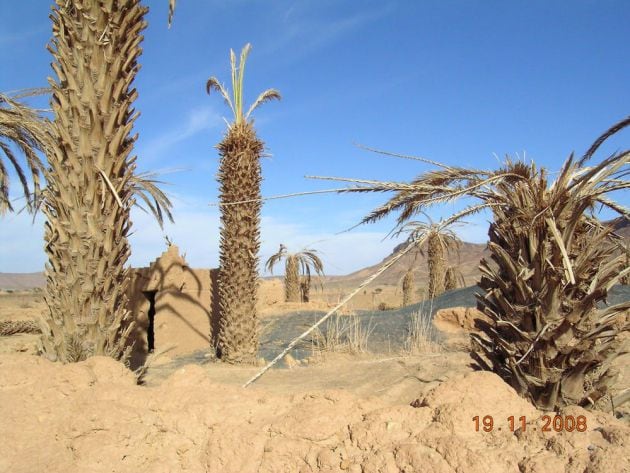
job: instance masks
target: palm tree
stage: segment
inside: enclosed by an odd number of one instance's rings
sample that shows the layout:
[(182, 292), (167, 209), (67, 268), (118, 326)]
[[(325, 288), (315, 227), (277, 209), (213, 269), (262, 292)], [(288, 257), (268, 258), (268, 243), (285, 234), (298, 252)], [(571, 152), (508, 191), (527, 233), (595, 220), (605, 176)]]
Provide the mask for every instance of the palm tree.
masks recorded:
[(465, 287), (465, 280), (463, 275), (457, 267), (453, 266), (449, 266), (446, 270), (445, 277), (445, 291), (449, 291), (461, 287)]
[(221, 221), (218, 287), (220, 318), (217, 343), (219, 356), (226, 362), (251, 362), (255, 357), (258, 345), (258, 325), (256, 309), (258, 278), (261, 195), (261, 160), (264, 144), (257, 136), (250, 115), (258, 106), (272, 99), (281, 99), (278, 91), (271, 89), (262, 92), (246, 113), (243, 112), (243, 82), (246, 60), (252, 46), (248, 43), (242, 50), (238, 68), (234, 51), (230, 50), (232, 83), (232, 98), (216, 77), (210, 77), (206, 85), (207, 92), (214, 90), (219, 92), (234, 114), (234, 121), (229, 124), (225, 135), (217, 147), (220, 155), (218, 178), (220, 186)]
[(311, 283), (311, 267), (319, 277), (323, 276), (323, 264), (320, 258), (316, 255), (316, 250), (308, 249), (304, 249), (296, 253), (288, 253), (286, 247), (281, 243), (279, 251), (270, 257), (266, 263), (266, 269), (271, 272), (276, 264), (284, 258), (285, 260), (285, 277), (284, 281), (285, 289), (285, 298), (287, 302), (308, 302), (309, 298)]
[(66, 362), (80, 360), (92, 355), (108, 355), (118, 359), (125, 356), (126, 338), (132, 328), (127, 303), (129, 243), (127, 238), (131, 225), (129, 214), (137, 199), (143, 200), (161, 223), (164, 213), (170, 219), (170, 203), (150, 175), (138, 175), (132, 151), (136, 138), (131, 131), (137, 115), (132, 106), (137, 94), (133, 81), (139, 68), (138, 60), (147, 10), (138, 0), (87, 1), (77, 0), (56, 0), (51, 17), (53, 22), (53, 39), (49, 48), (54, 58), (53, 67), (56, 77), (49, 80), (52, 91), (51, 105), (55, 117), (50, 130), (56, 146), (48, 155), (47, 183), (42, 209), (47, 219), (45, 226), (45, 250), (48, 256), (46, 268), (47, 287), (45, 297), (49, 310), (45, 316), (43, 350), (48, 357)]
[(403, 225), (397, 233), (405, 232), (409, 232), (408, 242), (413, 245), (426, 240), (426, 250), (423, 246), (419, 247), (419, 251), (423, 256), (426, 251), (429, 276), (428, 292), (428, 296), (431, 300), (443, 293), (445, 289), (447, 262), (447, 255), (450, 250), (455, 250), (459, 251), (461, 245), (461, 241), (451, 229), (441, 223), (435, 223), (429, 216), (425, 214), (429, 222), (427, 223), (419, 221), (410, 221)]
[(394, 190), (397, 194), (362, 220), (367, 223), (399, 210), (398, 225), (402, 224), (413, 215), (435, 204), (452, 202), (464, 196), (477, 201), (446, 221), (488, 209), (494, 214), (489, 233), (489, 250), (494, 264), (481, 260), (482, 279), (479, 285), (485, 294), (478, 296), (478, 306), (492, 321), (484, 326), (482, 334), (472, 335), (477, 347), (476, 360), (482, 368), (495, 371), (539, 408), (552, 410), (571, 403), (590, 407), (608, 392), (612, 382), (612, 362), (620, 353), (619, 333), (630, 330), (624, 315), (630, 307), (630, 301), (601, 309), (596, 306), (605, 301), (610, 288), (630, 272), (623, 255), (617, 251), (619, 243), (611, 225), (604, 225), (595, 215), (595, 206), (603, 206), (628, 218), (630, 211), (612, 199), (609, 194), (630, 187), (627, 179), (630, 151), (616, 153), (598, 162), (592, 162), (594, 154), (603, 142), (630, 124), (630, 116), (612, 127), (596, 140), (582, 158), (576, 160), (572, 155), (565, 161), (555, 180), (549, 183), (547, 171), (534, 165), (508, 159), (496, 172), (467, 169), (431, 162), (437, 169), (417, 177), (410, 183), (390, 183), (363, 181), (364, 189), (347, 189), (346, 192), (379, 192)]
[(402, 306), (405, 307), (409, 305), (411, 301), (415, 287), (414, 274), (411, 266), (405, 273), (402, 280), (402, 287), (403, 299)]
[[(23, 94), (16, 97), (0, 93), (0, 215), (13, 211), (9, 195), (9, 178), (7, 168), (2, 159), (3, 154), (15, 170), (22, 187), (22, 192), (26, 200), (26, 207), (30, 210), (36, 209), (41, 196), (40, 177), (44, 170), (44, 166), (37, 153), (45, 153), (50, 146), (50, 137), (47, 131), (47, 122), (34, 110), (22, 103), (19, 99)], [(14, 150), (18, 149), (24, 157), (28, 172), (25, 173)], [(33, 182), (32, 192), (29, 186), (29, 176)], [(26, 91), (26, 95), (31, 95), (30, 91)]]

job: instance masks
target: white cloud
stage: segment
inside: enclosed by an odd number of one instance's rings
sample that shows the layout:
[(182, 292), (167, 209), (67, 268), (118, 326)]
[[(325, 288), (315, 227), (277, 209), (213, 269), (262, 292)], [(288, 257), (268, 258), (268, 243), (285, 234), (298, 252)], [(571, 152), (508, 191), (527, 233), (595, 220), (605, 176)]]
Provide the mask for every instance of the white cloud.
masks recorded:
[[(180, 249), (191, 266), (201, 268), (218, 267), (219, 231), (219, 212), (201, 200), (182, 196), (173, 198), (175, 224), (166, 223), (164, 231), (160, 229), (150, 216), (136, 210), (133, 215), (132, 255), (131, 262), (133, 266), (146, 266), (166, 249), (164, 234), (168, 236)], [(357, 231), (344, 233), (337, 235), (333, 232), (318, 232), (300, 224), (273, 217), (263, 216), (261, 223), (261, 273), (267, 258), (277, 251), (279, 244), (283, 243), (292, 251), (297, 251), (307, 247), (317, 249), (322, 257), (327, 274), (346, 274), (379, 261), (389, 254), (396, 243), (388, 240), (383, 243), (384, 232)], [(283, 274), (280, 267), (277, 274)]]
[(314, 19), (312, 11), (299, 11), (297, 2), (289, 8), (283, 15), (285, 26), (273, 36), (273, 40), (261, 49), (263, 53), (273, 55), (281, 50), (285, 59), (289, 56), (295, 58), (311, 52), (331, 43), (348, 32), (355, 30), (387, 14), (391, 9), (391, 5), (386, 5), (376, 10), (371, 10), (362, 9), (356, 14), (342, 18), (333, 19), (329, 18), (322, 18)]
[(158, 131), (159, 134), (154, 138), (149, 140), (147, 144), (139, 146), (138, 154), (142, 155), (144, 163), (157, 160), (159, 156), (177, 144), (183, 142), (201, 132), (215, 127), (222, 124), (222, 117), (210, 106), (205, 106), (193, 110), (189, 113), (184, 124), (173, 127), (168, 123), (163, 126), (171, 131), (162, 132)]

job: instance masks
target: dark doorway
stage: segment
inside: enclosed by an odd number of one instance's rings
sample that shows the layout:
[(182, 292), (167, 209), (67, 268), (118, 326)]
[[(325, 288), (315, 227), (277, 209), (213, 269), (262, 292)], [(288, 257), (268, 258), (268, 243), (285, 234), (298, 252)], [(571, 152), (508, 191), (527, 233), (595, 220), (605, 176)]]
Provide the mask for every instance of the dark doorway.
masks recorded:
[(155, 348), (154, 344), (155, 342), (154, 338), (155, 336), (154, 332), (155, 312), (155, 299), (157, 291), (144, 291), (143, 293), (149, 302), (149, 307), (147, 315), (148, 317), (147, 340), (148, 349), (148, 353), (152, 353)]

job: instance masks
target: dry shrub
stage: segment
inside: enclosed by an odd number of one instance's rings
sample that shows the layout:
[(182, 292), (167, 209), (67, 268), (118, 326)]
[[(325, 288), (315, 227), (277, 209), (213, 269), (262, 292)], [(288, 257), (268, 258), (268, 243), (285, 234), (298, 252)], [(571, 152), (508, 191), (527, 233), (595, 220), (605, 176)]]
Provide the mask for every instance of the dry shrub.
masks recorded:
[(312, 341), (313, 352), (321, 353), (330, 352), (358, 354), (368, 352), (368, 340), (375, 327), (370, 319), (367, 325), (362, 323), (360, 318), (357, 314), (352, 314), (347, 316), (336, 315), (328, 321), (323, 331), (318, 328), (314, 333)]

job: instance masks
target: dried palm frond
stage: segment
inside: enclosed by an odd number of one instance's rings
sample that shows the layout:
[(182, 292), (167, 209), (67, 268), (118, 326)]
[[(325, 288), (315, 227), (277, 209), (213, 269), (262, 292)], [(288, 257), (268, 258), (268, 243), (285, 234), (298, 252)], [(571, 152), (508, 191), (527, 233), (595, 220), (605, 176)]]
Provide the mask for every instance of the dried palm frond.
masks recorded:
[(31, 333), (33, 334), (41, 332), (40, 328), (39, 323), (33, 320), (6, 320), (4, 321), (0, 321), (0, 336), (9, 336), (22, 333)]
[(169, 4), (168, 21), (168, 25), (169, 29), (171, 27), (174, 14), (176, 6), (176, 0), (169, 0)]
[[(38, 207), (41, 196), (41, 176), (45, 169), (38, 153), (46, 154), (52, 145), (49, 123), (37, 111), (20, 102), (19, 98), (35, 95), (42, 92), (38, 89), (31, 89), (27, 91), (19, 91), (11, 96), (0, 93), (0, 215), (13, 210), (9, 196), (9, 178), (7, 169), (2, 159), (3, 154), (14, 169), (22, 186), (22, 192), (26, 200), (26, 207), (32, 211)], [(23, 171), (16, 151), (24, 156), (28, 174)], [(29, 185), (29, 178), (33, 181), (32, 192)]]

